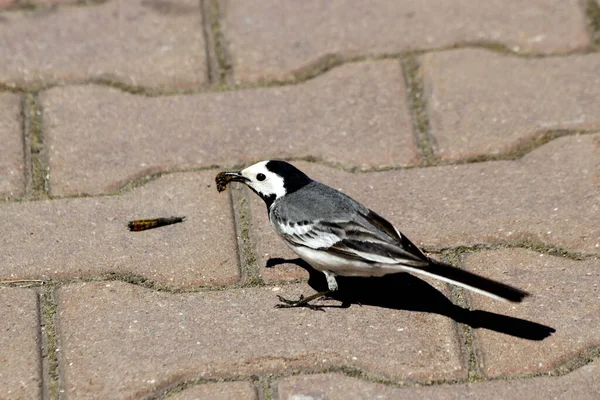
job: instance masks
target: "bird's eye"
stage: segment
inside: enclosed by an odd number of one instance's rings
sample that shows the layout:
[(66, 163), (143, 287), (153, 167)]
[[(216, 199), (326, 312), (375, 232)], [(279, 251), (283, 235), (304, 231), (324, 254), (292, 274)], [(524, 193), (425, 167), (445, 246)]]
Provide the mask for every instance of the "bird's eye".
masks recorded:
[(256, 179), (259, 181), (263, 181), (267, 178), (266, 177), (264, 174), (260, 173), (258, 175), (257, 173)]

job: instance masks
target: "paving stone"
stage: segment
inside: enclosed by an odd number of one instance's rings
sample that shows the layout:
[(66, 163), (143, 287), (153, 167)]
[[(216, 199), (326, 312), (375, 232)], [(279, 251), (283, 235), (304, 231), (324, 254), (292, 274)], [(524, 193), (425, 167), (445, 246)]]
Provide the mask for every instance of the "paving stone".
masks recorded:
[[(0, 218), (3, 222), (3, 233), (0, 237), (0, 279), (63, 279), (96, 277), (114, 273), (128, 279), (147, 279), (162, 285), (177, 287), (232, 284), (238, 280), (239, 270), (229, 196), (219, 196), (214, 186), (215, 170), (195, 173), (184, 173), (168, 175), (124, 195), (92, 198), (80, 198), (0, 204)], [(140, 232), (130, 232), (126, 227), (128, 220), (140, 218), (169, 217), (173, 215), (188, 217), (183, 223)]]
[(300, 85), (192, 95), (148, 98), (129, 94), (108, 87), (80, 86), (55, 88), (42, 94), (46, 142), (49, 148), (51, 189), (53, 194), (64, 195), (79, 193), (97, 194), (113, 190), (134, 177), (158, 170), (196, 166), (241, 164), (272, 157), (294, 157), (313, 156), (337, 163), (367, 167), (382, 165), (410, 165), (418, 162), (418, 157), (400, 64), (396, 60), (347, 64)]
[(545, 255), (522, 249), (507, 249), (477, 253), (468, 256), (465, 261), (467, 269), (524, 289), (534, 295), (520, 304), (509, 307), (480, 296), (472, 296), (474, 308), (478, 308), (536, 322), (553, 327), (557, 330), (552, 336), (542, 341), (532, 341), (504, 335), (487, 330), (480, 329), (475, 331), (476, 337), (482, 347), (484, 371), (488, 376), (509, 375), (549, 371), (571, 359), (577, 358), (579, 354), (590, 348), (600, 346), (600, 314), (598, 308), (600, 297), (600, 258), (578, 261)]
[(98, 79), (155, 89), (177, 89), (201, 87), (207, 80), (207, 72), (200, 3), (194, 0), (172, 1), (113, 1), (82, 7), (62, 7), (55, 10), (16, 11), (3, 14), (3, 23), (0, 27), (0, 57), (3, 61), (0, 70), (3, 83), (8, 85), (29, 86)]
[(0, 9), (4, 8), (8, 8), (12, 6), (16, 3), (16, 0), (0, 0)]
[(41, 398), (41, 369), (38, 310), (36, 294), (33, 290), (0, 287), (0, 307), (2, 314), (0, 321), (0, 376), (0, 390), (3, 399), (22, 399)]
[(373, 398), (408, 398), (447, 400), (456, 399), (538, 399), (542, 400), (549, 399), (591, 399), (600, 397), (600, 361), (597, 360), (565, 376), (503, 381), (505, 380), (465, 384), (439, 385), (424, 387), (408, 387), (402, 388), (366, 381), (337, 374), (325, 374), (302, 376), (294, 376), (282, 379), (277, 386), (280, 399), (326, 399), (333, 400), (340, 399), (347, 400)]
[(0, 143), (3, 143), (0, 147), (0, 199), (4, 199), (23, 195), (25, 187), (24, 166), (23, 141), (21, 125), (20, 106), (19, 96), (8, 93), (0, 93)]
[[(314, 179), (341, 190), (387, 218), (417, 245), (432, 248), (508, 243), (535, 242), (581, 252), (600, 254), (600, 134), (559, 138), (544, 145), (516, 161), (498, 161), (452, 166), (353, 174), (320, 165), (303, 162), (293, 163)], [(297, 258), (273, 232), (269, 224), (264, 202), (250, 192), (253, 239), (256, 243), (258, 263), (266, 280), (293, 279), (307, 276), (304, 271), (290, 264), (264, 269), (268, 258)]]
[(567, 129), (600, 129), (600, 115), (597, 111), (597, 100), (600, 96), (600, 78), (597, 72), (600, 68), (600, 54), (574, 55), (568, 57), (527, 59), (476, 49), (466, 49), (422, 55), (421, 63), (430, 121), (431, 133), (436, 143), (435, 148), (436, 155), (445, 160), (452, 160), (511, 153), (542, 133), (552, 130)]
[(325, 64), (329, 56), (348, 58), (361, 55), (384, 55), (416, 50), (430, 49), (468, 43), (498, 43), (519, 52), (550, 53), (562, 53), (585, 49), (590, 43), (583, 8), (577, 0), (537, 0), (524, 3), (518, 0), (489, 0), (483, 8), (478, 0), (447, 1), (443, 0), (405, 0), (401, 4), (393, 0), (381, 0), (367, 3), (342, 0), (323, 2), (317, 0), (293, 1), (269, 0), (256, 4), (241, 0), (221, 0), (222, 27), (235, 81), (248, 81), (286, 79), (310, 70), (320, 63)]
[(217, 383), (201, 384), (185, 390), (169, 398), (176, 400), (196, 400), (200, 399), (215, 400), (227, 400), (231, 399), (248, 400), (258, 400), (256, 388), (250, 382), (228, 382), (224, 383)]
[(58, 298), (66, 395), (70, 398), (139, 398), (160, 388), (190, 379), (249, 376), (273, 372), (281, 373), (300, 370), (317, 371), (330, 366), (345, 365), (392, 379), (434, 380), (464, 378), (465, 372), (461, 365), (458, 345), (451, 319), (438, 315), (367, 306), (344, 308), (328, 308), (325, 313), (304, 309), (285, 310), (273, 308), (278, 301), (275, 294), (297, 294), (309, 290), (305, 284), (287, 286), (277, 293), (268, 287), (176, 294), (155, 291), (122, 282), (87, 282), (60, 287)]

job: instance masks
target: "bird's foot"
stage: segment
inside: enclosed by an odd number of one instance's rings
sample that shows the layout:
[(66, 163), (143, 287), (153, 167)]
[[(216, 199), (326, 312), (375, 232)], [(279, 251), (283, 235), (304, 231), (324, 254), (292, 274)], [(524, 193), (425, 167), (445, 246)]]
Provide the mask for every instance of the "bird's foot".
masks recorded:
[(322, 306), (311, 304), (310, 301), (329, 295), (330, 291), (326, 291), (317, 293), (308, 297), (301, 295), (299, 299), (295, 301), (287, 299), (281, 296), (277, 296), (281, 303), (274, 306), (277, 308), (288, 308), (303, 307), (308, 308), (314, 310), (324, 311)]

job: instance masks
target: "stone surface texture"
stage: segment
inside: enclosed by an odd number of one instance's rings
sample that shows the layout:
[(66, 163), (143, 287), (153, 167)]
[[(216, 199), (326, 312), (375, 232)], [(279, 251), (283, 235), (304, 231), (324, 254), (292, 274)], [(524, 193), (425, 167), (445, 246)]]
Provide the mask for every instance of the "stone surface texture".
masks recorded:
[(21, 10), (3, 14), (3, 22), (0, 26), (0, 57), (3, 61), (0, 67), (0, 83), (10, 86), (31, 87), (91, 80), (102, 80), (135, 87), (142, 86), (151, 89), (185, 89), (201, 87), (207, 80), (204, 36), (201, 30), (202, 16), (198, 2), (193, 0), (163, 1), (134, 0), (128, 1), (109, 0), (100, 4), (49, 9)]
[[(112, 276), (127, 280), (154, 282), (160, 286), (181, 287), (233, 284), (237, 282), (239, 274), (233, 223), (228, 196), (218, 194), (214, 186), (215, 170), (195, 173), (171, 174), (123, 195), (92, 198), (73, 198), (47, 201), (0, 204), (0, 218), (5, 221), (0, 242), (3, 250), (0, 254), (0, 279), (46, 279), (61, 280)], [(182, 223), (147, 231), (130, 232), (126, 226), (130, 219), (185, 216), (186, 220)]]
[[(199, 377), (214, 378), (232, 375), (246, 375), (300, 369), (318, 370), (333, 365), (344, 365), (393, 379), (450, 379), (464, 377), (464, 369), (461, 365), (458, 344), (450, 320), (442, 316), (366, 306), (345, 308), (330, 308), (324, 311), (276, 309), (278, 292), (268, 288), (251, 288), (222, 291), (179, 294), (162, 293), (121, 282), (98, 282), (67, 285), (59, 291), (59, 318), (64, 339), (65, 390), (69, 397), (127, 398), (141, 396), (178, 381)], [(285, 286), (285, 294), (297, 293), (306, 286)]]
[(0, 195), (0, 199), (5, 199), (20, 196), (24, 194), (25, 186), (25, 172), (24, 142), (22, 133), (20, 112), (21, 114), (20, 100), (19, 96), (8, 93), (0, 93)]
[(3, 398), (14, 399), (40, 398), (42, 378), (41, 371), (39, 317), (38, 311), (37, 296), (34, 290), (7, 288), (0, 288), (0, 306), (2, 313), (0, 320), (0, 366), (0, 386)]
[(466, 257), (465, 263), (467, 270), (525, 289), (534, 295), (521, 304), (510, 307), (481, 296), (472, 296), (472, 304), (474, 308), (496, 312), (552, 326), (557, 332), (547, 339), (540, 342), (505, 336), (488, 330), (476, 330), (476, 340), (481, 341), (484, 373), (490, 376), (507, 376), (525, 373), (536, 373), (550, 371), (590, 349), (600, 347), (600, 316), (597, 305), (600, 300), (600, 257), (579, 261), (575, 261), (559, 257), (555, 257), (522, 249), (508, 249), (470, 255)]
[(332, 162), (361, 167), (373, 167), (381, 165), (413, 165), (419, 161), (412, 128), (400, 64), (393, 60), (379, 62), (348, 64), (298, 86), (278, 87), (185, 96), (147, 97), (128, 94), (115, 89), (96, 86), (76, 86), (53, 89), (42, 94), (49, 148), (50, 176), (53, 195), (67, 195), (79, 193), (98, 194), (113, 190), (135, 177), (155, 171), (189, 167), (247, 163), (275, 157), (314, 157)]

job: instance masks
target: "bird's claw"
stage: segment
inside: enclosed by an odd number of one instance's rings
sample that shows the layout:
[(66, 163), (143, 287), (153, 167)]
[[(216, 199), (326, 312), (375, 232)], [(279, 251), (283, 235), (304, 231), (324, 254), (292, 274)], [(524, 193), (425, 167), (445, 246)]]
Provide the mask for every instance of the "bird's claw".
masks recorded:
[(302, 302), (304, 300), (304, 296), (302, 295), (300, 295), (299, 299), (296, 301), (287, 299), (279, 295), (277, 295), (277, 297), (279, 300), (279, 301), (288, 305), (294, 305), (294, 304)]
[(303, 295), (300, 295), (299, 299), (295, 301), (287, 299), (279, 295), (276, 295), (281, 303), (275, 305), (275, 308), (287, 308), (304, 307), (313, 310), (324, 311), (323, 307), (317, 305), (311, 304), (307, 301)]

